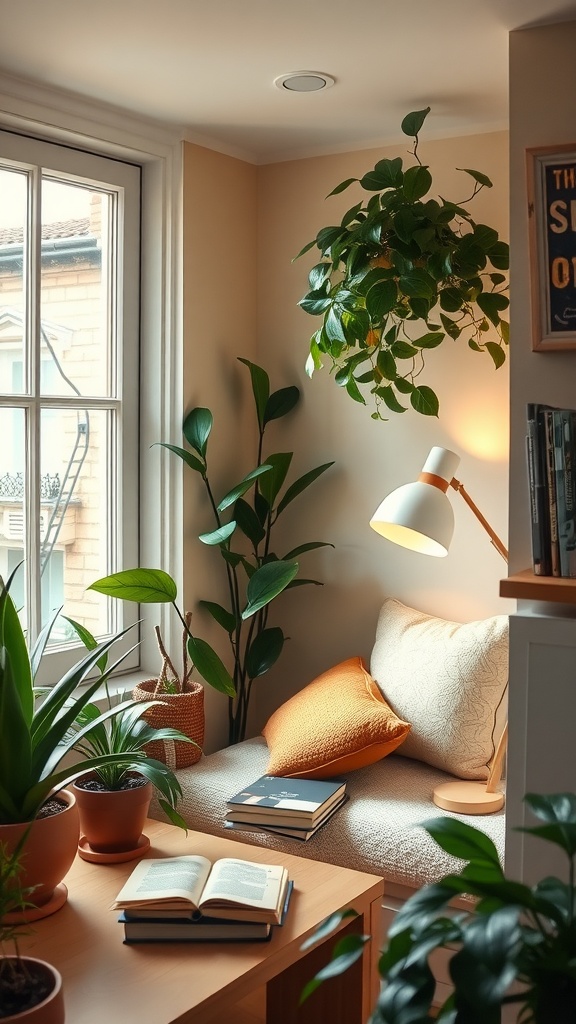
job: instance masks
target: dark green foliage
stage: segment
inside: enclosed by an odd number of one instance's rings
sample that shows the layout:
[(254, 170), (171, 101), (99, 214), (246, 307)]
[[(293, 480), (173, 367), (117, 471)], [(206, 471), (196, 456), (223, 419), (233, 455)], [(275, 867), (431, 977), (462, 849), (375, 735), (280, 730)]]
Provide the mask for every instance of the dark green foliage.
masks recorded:
[[(428, 197), (432, 184), (431, 172), (417, 157), (418, 134), (431, 108), (409, 113), (402, 122), (402, 131), (414, 139), (415, 164), (405, 169), (401, 158), (384, 159), (360, 179), (350, 178), (338, 185), (329, 196), (340, 194), (354, 182), (371, 195), (366, 203), (358, 202), (343, 216), (340, 225), (325, 227), (297, 255), (301, 256), (316, 245), (322, 258), (309, 273), (309, 290), (299, 303), (306, 312), (322, 318), (322, 325), (311, 338), (307, 370), (309, 376), (323, 365), (323, 356), (329, 356), (337, 384), (345, 389), (354, 401), (367, 404), (361, 386), (367, 387), (377, 408), (372, 418), (383, 419), (382, 406), (393, 412), (405, 412), (407, 406), (398, 401), (397, 393), (410, 396), (410, 404), (420, 414), (438, 416), (438, 398), (428, 387), (415, 384), (425, 365), (425, 350), (439, 345), (446, 337), (456, 340), (463, 334), (472, 350), (487, 352), (497, 369), (505, 360), (505, 347), (508, 342), (508, 324), (500, 316), (509, 306), (506, 277), (491, 271), (509, 269), (508, 246), (489, 225), (476, 224), (463, 204)], [(461, 168), (474, 182), (470, 199), (493, 182), (482, 172)], [(398, 365), (396, 360), (409, 360), (408, 365)]]
[[(464, 869), (418, 891), (399, 911), (388, 933), (388, 944), (378, 964), (384, 983), (370, 1024), (422, 1024), (435, 1020), (459, 1024), (501, 1024), (504, 1006), (511, 1007), (512, 1018), (523, 1024), (573, 1024), (576, 1019), (576, 896), (574, 869), (576, 850), (576, 795), (569, 793), (545, 795), (526, 794), (525, 801), (542, 824), (520, 830), (557, 845), (569, 859), (568, 881), (549, 876), (531, 887), (505, 877), (495, 847), (487, 835), (455, 818), (435, 818), (423, 826), (446, 852), (467, 862)], [(432, 1012), (434, 981), (429, 961), (435, 949), (451, 947), (450, 973), (454, 991), (436, 1014)], [(456, 896), (475, 896), (469, 910), (449, 910), (448, 905)], [(340, 964), (339, 974), (349, 966), (334, 950), (331, 973)], [(365, 937), (352, 936), (358, 957)], [(319, 975), (306, 989), (307, 995), (320, 979)]]

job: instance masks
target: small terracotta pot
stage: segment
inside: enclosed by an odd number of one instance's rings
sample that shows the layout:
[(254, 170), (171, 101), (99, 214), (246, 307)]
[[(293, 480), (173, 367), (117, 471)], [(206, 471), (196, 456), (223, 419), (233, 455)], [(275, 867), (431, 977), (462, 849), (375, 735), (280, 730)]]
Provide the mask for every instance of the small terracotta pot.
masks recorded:
[(176, 741), (157, 741), (146, 745), (145, 751), (148, 756), (157, 759), (174, 770), (190, 766), (198, 761), (202, 755), (205, 722), (204, 709), (204, 687), (200, 682), (188, 681), (184, 692), (171, 694), (162, 691), (156, 692), (158, 685), (158, 678), (142, 681), (133, 691), (132, 698), (141, 701), (157, 699), (163, 702), (146, 710), (143, 717), (152, 727), (168, 727), (177, 729), (190, 738), (198, 745)]
[(147, 781), (142, 786), (116, 791), (93, 791), (84, 789), (81, 784), (83, 780), (95, 778), (91, 773), (83, 776), (74, 783), (73, 787), (78, 805), (80, 818), (80, 833), (85, 837), (93, 851), (104, 854), (123, 853), (137, 848), (148, 812), (153, 792), (152, 784)]
[(70, 869), (77, 851), (79, 835), (79, 815), (74, 793), (69, 790), (62, 790), (57, 793), (57, 798), (62, 800), (68, 805), (61, 813), (42, 818), (37, 818), (31, 823), (6, 824), (0, 825), (0, 842), (6, 844), (8, 851), (13, 851), (25, 831), (30, 828), (24, 847), (22, 861), (22, 870), (19, 876), (19, 883), (24, 887), (37, 886), (27, 901), (38, 907), (48, 904), (54, 895), (54, 891)]
[[(23, 1012), (2, 1018), (3, 1024), (64, 1024), (65, 1018), (64, 1002), (61, 975), (54, 967), (45, 961), (30, 957), (24, 958), (32, 973), (39, 973), (52, 980), (53, 984), (52, 990), (48, 996), (35, 1006)], [(8, 959), (16, 959), (12, 957)]]

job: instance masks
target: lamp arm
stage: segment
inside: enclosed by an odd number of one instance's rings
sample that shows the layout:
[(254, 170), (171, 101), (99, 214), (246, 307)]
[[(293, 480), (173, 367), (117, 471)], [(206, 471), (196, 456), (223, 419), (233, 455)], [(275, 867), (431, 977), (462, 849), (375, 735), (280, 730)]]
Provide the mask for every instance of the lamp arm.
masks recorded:
[(463, 498), (471, 510), (488, 534), (493, 545), (506, 562), (508, 561), (508, 552), (505, 546), (485, 518), (471, 498), (461, 482), (455, 478), (451, 479), (450, 484)]

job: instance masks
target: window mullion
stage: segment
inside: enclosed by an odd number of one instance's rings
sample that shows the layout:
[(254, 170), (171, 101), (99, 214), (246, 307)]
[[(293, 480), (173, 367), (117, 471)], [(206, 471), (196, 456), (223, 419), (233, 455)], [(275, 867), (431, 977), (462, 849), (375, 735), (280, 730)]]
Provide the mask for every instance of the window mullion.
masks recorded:
[(30, 400), (26, 414), (26, 484), (25, 539), (28, 622), (29, 635), (33, 640), (41, 629), (41, 583), (38, 568), (40, 560), (40, 451), (41, 425), (40, 388), (41, 275), (41, 172), (38, 166), (31, 171), (29, 183), (28, 224), (28, 249), (26, 267), (29, 283), (27, 290), (27, 327), (25, 343), (27, 371), (25, 375), (25, 387)]

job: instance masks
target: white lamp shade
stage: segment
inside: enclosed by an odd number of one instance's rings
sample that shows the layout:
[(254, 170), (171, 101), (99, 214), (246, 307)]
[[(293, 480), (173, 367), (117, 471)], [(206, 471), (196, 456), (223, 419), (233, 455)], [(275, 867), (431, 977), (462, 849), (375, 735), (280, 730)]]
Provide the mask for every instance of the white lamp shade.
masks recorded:
[[(369, 524), (377, 533), (395, 543), (415, 551), (439, 557), (447, 555), (454, 529), (454, 516), (451, 504), (443, 488), (432, 482), (420, 480), (403, 485), (392, 492), (381, 502)], [(448, 484), (460, 460), (455, 453), (437, 447), (432, 449), (421, 472), (443, 480)]]

